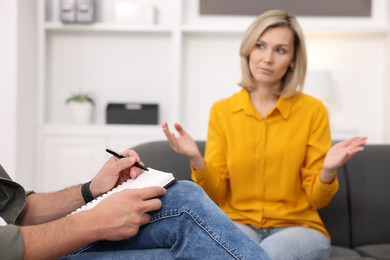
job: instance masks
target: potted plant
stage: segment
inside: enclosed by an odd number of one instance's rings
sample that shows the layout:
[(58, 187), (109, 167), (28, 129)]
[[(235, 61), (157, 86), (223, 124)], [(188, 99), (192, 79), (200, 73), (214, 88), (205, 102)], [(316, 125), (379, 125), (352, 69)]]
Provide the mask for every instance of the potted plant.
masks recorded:
[(66, 100), (65, 102), (69, 107), (71, 119), (72, 123), (77, 124), (89, 124), (93, 121), (92, 120), (93, 111), (95, 104), (94, 100), (90, 94), (82, 91), (72, 93)]

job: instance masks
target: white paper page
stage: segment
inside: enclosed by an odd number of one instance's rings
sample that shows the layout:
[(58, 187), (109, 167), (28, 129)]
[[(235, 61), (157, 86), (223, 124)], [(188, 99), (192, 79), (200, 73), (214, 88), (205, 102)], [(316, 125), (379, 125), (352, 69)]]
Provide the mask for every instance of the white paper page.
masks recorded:
[(3, 218), (1, 216), (0, 219), (0, 226), (4, 226), (7, 225), (7, 224)]
[(88, 203), (71, 213), (71, 214), (82, 211), (90, 209), (94, 207), (104, 199), (113, 194), (122, 191), (126, 189), (132, 189), (143, 188), (153, 186), (159, 186), (163, 187), (165, 186), (174, 180), (173, 174), (157, 170), (152, 168), (148, 168), (148, 171), (145, 171), (135, 179), (130, 179), (114, 188), (108, 192)]

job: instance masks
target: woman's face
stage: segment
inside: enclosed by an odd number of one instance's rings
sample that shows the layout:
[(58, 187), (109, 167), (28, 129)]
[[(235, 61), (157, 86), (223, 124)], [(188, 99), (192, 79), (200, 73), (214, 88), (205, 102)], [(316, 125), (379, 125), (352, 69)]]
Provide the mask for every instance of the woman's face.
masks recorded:
[(274, 28), (268, 28), (259, 38), (255, 47), (251, 52), (249, 56), (249, 68), (257, 86), (262, 85), (272, 86), (279, 85), (282, 78), (290, 66), (294, 66), (294, 38), (293, 33), (288, 27), (276, 27)]

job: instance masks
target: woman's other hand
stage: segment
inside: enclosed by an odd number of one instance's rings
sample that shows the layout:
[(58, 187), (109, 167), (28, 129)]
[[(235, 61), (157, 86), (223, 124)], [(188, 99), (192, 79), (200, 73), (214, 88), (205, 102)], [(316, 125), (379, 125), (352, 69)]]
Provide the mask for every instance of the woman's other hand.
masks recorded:
[(344, 141), (338, 143), (332, 146), (327, 153), (325, 158), (323, 167), (321, 175), (321, 181), (325, 183), (332, 183), (336, 175), (336, 170), (344, 164), (351, 158), (356, 154), (364, 150), (364, 146), (367, 141), (367, 137), (359, 137), (355, 136)]
[(180, 124), (176, 123), (174, 126), (179, 135), (180, 136), (175, 136), (175, 134), (170, 131), (168, 124), (165, 121), (162, 125), (162, 129), (167, 138), (170, 145), (172, 149), (176, 152), (185, 156), (189, 158), (191, 166), (195, 169), (199, 169), (204, 168), (205, 164), (202, 154), (200, 152), (198, 147), (196, 143), (192, 138), (183, 128)]

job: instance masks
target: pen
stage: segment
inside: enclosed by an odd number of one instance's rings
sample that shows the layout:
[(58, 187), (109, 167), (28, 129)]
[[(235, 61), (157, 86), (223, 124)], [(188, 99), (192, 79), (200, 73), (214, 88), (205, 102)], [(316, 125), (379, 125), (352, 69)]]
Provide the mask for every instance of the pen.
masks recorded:
[[(111, 154), (116, 157), (122, 159), (120, 158), (124, 158), (126, 157), (113, 151), (109, 149), (106, 149), (106, 153), (107, 152)], [(135, 166), (146, 171), (148, 171), (148, 168), (141, 164), (137, 162), (135, 162), (134, 166)]]

